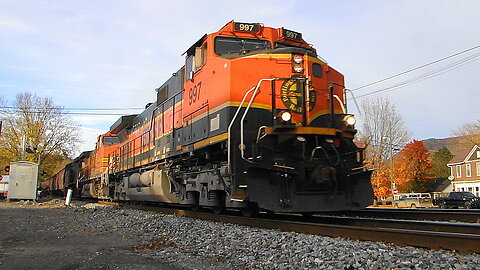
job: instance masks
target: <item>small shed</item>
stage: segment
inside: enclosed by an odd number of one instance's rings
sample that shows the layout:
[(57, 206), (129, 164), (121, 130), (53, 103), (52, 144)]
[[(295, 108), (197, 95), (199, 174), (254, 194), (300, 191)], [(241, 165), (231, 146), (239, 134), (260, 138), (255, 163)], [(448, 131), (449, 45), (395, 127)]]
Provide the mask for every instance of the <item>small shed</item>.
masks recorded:
[(38, 164), (30, 162), (24, 161), (18, 162), (11, 162), (10, 167), (9, 184), (8, 191), (7, 200), (16, 199), (36, 200), (37, 196), (38, 169)]

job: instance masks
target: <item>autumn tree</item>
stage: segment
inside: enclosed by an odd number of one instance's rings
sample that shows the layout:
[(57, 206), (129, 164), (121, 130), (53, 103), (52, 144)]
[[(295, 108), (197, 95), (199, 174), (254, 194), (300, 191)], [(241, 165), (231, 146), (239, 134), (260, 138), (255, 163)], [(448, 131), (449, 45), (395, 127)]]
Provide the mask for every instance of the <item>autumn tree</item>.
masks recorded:
[(460, 141), (459, 147), (463, 148), (461, 149), (470, 148), (476, 144), (480, 145), (480, 120), (476, 120), (476, 121), (469, 123), (467, 123), (463, 125), (455, 131), (454, 130), (454, 135), (461, 137), (462, 137)]
[(391, 175), (390, 168), (386, 166), (382, 166), (373, 172), (371, 181), (373, 190), (374, 192), (374, 196), (378, 198), (383, 197), (387, 197), (387, 196), (392, 194), (391, 187)]
[(432, 159), (432, 173), (434, 177), (439, 178), (446, 178), (451, 175), (450, 174), (450, 168), (447, 167), (447, 165), (452, 158), (453, 158), (453, 154), (446, 148), (444, 147), (439, 150), (435, 153), (433, 154)]
[(394, 162), (393, 171), (394, 181), (400, 192), (425, 192), (432, 180), (432, 175), (431, 171), (432, 165), (430, 162), (430, 154), (421, 141), (412, 140), (414, 141), (406, 145), (398, 155)]
[[(46, 171), (50, 176), (58, 163), (63, 161), (67, 157), (73, 154), (76, 149), (79, 142), (79, 125), (74, 122), (66, 113), (62, 107), (56, 106), (51, 98), (43, 98), (30, 93), (20, 93), (16, 98), (11, 105), (2, 97), (0, 100), (0, 119), (2, 122), (2, 132), (0, 138), (0, 161), (5, 162), (18, 161), (22, 159), (33, 162), (38, 162), (40, 166), (40, 171)], [(29, 150), (23, 158), (23, 140), (24, 136)]]

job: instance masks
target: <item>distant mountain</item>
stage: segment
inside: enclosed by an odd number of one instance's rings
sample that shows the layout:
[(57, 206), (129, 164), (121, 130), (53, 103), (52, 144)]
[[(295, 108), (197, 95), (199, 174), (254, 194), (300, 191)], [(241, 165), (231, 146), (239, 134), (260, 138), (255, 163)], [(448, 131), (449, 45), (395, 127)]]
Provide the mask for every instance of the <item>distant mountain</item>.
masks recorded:
[(462, 150), (463, 149), (459, 149), (458, 145), (462, 137), (451, 137), (447, 138), (439, 139), (433, 138), (427, 139), (422, 141), (427, 149), (432, 153), (436, 152), (440, 149), (446, 147), (451, 153), (455, 155), (458, 152)]

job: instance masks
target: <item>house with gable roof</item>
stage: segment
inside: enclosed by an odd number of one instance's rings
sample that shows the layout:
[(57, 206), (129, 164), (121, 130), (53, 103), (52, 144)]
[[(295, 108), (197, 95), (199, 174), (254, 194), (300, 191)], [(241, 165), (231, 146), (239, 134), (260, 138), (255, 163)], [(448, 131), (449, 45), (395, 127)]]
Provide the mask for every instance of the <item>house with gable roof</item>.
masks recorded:
[(451, 171), (451, 176), (448, 178), (452, 180), (453, 187), (453, 191), (465, 191), (470, 192), (476, 195), (476, 196), (480, 196), (480, 145), (474, 145), (471, 149), (467, 149), (456, 154), (452, 159), (447, 165)]

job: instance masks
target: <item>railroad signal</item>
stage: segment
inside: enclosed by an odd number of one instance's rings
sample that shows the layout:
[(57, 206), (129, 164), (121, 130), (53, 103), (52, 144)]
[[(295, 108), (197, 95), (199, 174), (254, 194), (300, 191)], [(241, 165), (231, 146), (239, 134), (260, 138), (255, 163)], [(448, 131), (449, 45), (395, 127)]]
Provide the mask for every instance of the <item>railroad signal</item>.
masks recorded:
[(399, 193), (398, 188), (397, 190), (396, 188), (392, 190), (392, 192), (395, 196), (396, 195)]
[(10, 166), (5, 166), (4, 169), (5, 172), (9, 173), (10, 171)]

